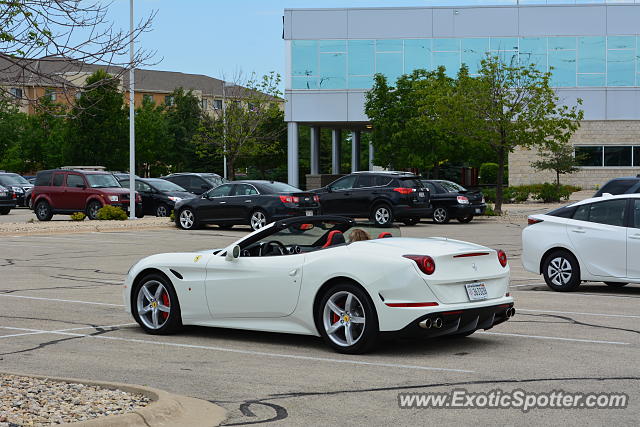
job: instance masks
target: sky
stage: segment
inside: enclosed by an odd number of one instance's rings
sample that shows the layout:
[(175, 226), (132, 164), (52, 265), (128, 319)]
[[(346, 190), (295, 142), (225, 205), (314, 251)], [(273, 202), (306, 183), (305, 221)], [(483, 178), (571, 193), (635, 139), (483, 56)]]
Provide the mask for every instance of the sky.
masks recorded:
[[(145, 67), (158, 70), (203, 74), (232, 81), (239, 72), (246, 76), (254, 72), (259, 76), (274, 70), (284, 76), (284, 43), (282, 39), (282, 17), (284, 8), (380, 7), (401, 6), (428, 6), (428, 0), (134, 0), (134, 13), (137, 21), (144, 16), (148, 16), (155, 10), (157, 14), (153, 23), (153, 30), (142, 36), (138, 46), (156, 52), (154, 59), (157, 64)], [(112, 0), (109, 14), (116, 27), (127, 29), (129, 24), (129, 0)]]

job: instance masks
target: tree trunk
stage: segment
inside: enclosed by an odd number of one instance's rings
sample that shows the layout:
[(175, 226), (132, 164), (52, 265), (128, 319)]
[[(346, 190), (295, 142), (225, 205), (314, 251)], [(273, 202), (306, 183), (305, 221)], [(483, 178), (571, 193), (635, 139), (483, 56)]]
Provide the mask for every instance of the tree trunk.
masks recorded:
[(556, 184), (559, 189), (560, 186), (560, 172), (558, 171), (556, 171)]
[(495, 207), (494, 211), (499, 214), (502, 214), (503, 194), (504, 172), (506, 156), (504, 144), (503, 142), (498, 150), (498, 166), (496, 188), (496, 200)]
[(235, 176), (234, 161), (232, 158), (228, 157), (227, 158), (227, 167), (228, 179), (232, 181), (236, 180), (235, 179)]

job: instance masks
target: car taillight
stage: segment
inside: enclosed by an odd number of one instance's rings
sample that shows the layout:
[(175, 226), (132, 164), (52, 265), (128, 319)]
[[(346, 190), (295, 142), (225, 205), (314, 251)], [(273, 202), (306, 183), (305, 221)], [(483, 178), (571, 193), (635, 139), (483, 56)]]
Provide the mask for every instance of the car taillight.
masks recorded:
[(497, 252), (497, 256), (500, 263), (502, 267), (506, 267), (508, 261), (506, 253), (502, 250), (498, 250)]
[(457, 196), (457, 202), (460, 204), (469, 204), (469, 199), (465, 196)]
[(403, 255), (403, 257), (413, 260), (418, 266), (421, 271), (429, 276), (435, 272), (435, 263), (432, 257), (428, 256), (420, 255)]
[(406, 188), (401, 187), (397, 188), (394, 188), (393, 191), (395, 191), (401, 194), (407, 195), (412, 193), (416, 191), (414, 188)]
[(540, 223), (545, 221), (541, 219), (537, 219), (535, 218), (529, 217), (528, 220), (528, 225), (532, 225)]
[(299, 197), (293, 196), (284, 195), (280, 195), (279, 197), (282, 203), (292, 204), (293, 203), (299, 203)]
[(17, 195), (14, 191), (12, 194), (12, 199), (17, 199)]
[(314, 202), (319, 203), (320, 201), (320, 199), (318, 195), (314, 195), (313, 198)]

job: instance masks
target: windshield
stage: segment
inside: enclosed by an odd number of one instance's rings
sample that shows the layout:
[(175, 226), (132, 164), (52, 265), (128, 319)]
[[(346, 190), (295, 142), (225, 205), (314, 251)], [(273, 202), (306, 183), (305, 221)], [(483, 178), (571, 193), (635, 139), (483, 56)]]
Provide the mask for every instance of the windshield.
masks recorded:
[(121, 186), (117, 179), (113, 175), (109, 174), (87, 174), (86, 177), (88, 181), (91, 188), (120, 188)]
[(261, 184), (262, 187), (267, 190), (271, 193), (297, 193), (303, 191), (286, 183), (278, 182), (270, 182)]
[(9, 175), (0, 175), (0, 184), (7, 186), (20, 185), (20, 182), (19, 182), (11, 176)]
[(467, 192), (466, 188), (463, 187), (458, 184), (455, 183), (450, 181), (439, 181), (440, 184), (446, 191), (451, 192)]
[(22, 185), (31, 185), (29, 181), (20, 175), (16, 174), (10, 174), (8, 176), (14, 179), (18, 183)]
[(219, 176), (214, 174), (202, 174), (201, 176), (208, 182), (214, 186), (218, 186), (222, 184), (223, 183), (223, 179)]
[(184, 188), (172, 182), (161, 179), (151, 179), (146, 182), (155, 188), (160, 191), (172, 191), (187, 192)]

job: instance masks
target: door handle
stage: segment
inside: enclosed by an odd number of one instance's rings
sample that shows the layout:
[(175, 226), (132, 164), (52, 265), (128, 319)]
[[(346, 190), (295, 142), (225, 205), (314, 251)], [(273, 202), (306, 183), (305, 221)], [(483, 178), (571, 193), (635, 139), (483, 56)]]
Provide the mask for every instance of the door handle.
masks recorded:
[(630, 239), (640, 240), (640, 234), (637, 234), (629, 236)]
[(251, 203), (251, 200), (245, 200), (245, 203)]
[(574, 229), (570, 231), (573, 231), (571, 232), (582, 234), (586, 233), (586, 231), (582, 229)]
[(288, 273), (290, 277), (291, 275), (292, 277), (296, 275), (298, 271), (298, 269), (294, 269), (292, 270)]
[(226, 202), (224, 201), (220, 201), (220, 204), (226, 204)]

